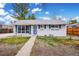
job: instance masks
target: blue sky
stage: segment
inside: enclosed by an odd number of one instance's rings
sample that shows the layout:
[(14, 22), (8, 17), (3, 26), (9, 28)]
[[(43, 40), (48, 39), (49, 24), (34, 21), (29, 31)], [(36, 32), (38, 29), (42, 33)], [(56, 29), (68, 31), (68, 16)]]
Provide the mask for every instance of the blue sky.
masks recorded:
[[(33, 13), (35, 14), (37, 19), (51, 19), (55, 16), (62, 18), (62, 20), (67, 21), (71, 19), (77, 19), (78, 22), (79, 16), (79, 3), (42, 3), (38, 4), (40, 3), (33, 4), (35, 3), (30, 3), (28, 8), (29, 12), (30, 13), (28, 14)], [(13, 12), (12, 8), (12, 4), (10, 3), (6, 3), (8, 4), (3, 4), (3, 7), (0, 7), (0, 9), (3, 9), (5, 11), (3, 12), (7, 14), (1, 15), (0, 13), (0, 19), (1, 17), (0, 21), (2, 21), (2, 18), (5, 17), (6, 21), (4, 20), (5, 23), (7, 21), (8, 24), (10, 22), (6, 19), (9, 17), (10, 17), (11, 19), (10, 14)], [(9, 15), (8, 17), (5, 16)]]

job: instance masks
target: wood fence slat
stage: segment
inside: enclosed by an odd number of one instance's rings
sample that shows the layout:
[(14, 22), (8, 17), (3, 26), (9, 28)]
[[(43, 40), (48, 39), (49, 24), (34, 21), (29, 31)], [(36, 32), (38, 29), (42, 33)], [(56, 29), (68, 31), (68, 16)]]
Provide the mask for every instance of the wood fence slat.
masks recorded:
[(67, 28), (67, 34), (70, 35), (79, 35), (79, 27), (75, 28)]

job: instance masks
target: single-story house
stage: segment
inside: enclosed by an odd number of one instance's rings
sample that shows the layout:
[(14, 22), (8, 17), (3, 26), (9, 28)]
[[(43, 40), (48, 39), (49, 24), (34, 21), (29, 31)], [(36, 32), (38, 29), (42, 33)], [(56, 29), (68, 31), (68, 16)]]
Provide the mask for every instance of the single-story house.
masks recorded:
[(48, 36), (50, 35), (55, 36), (66, 36), (66, 23), (64, 21), (60, 20), (19, 20), (15, 22), (14, 25), (14, 26), (13, 30), (15, 34), (20, 35), (26, 35), (30, 36), (34, 35), (43, 36), (47, 35)]

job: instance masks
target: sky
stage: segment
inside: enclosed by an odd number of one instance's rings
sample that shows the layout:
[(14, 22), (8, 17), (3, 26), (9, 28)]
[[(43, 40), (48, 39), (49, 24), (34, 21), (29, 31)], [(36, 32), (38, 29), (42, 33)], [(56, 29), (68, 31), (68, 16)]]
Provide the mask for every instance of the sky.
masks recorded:
[[(34, 13), (36, 17), (36, 19), (41, 20), (53, 20), (53, 17), (57, 16), (55, 17), (60, 18), (66, 22), (68, 22), (68, 20), (73, 19), (71, 20), (77, 19), (78, 23), (79, 21), (79, 3), (30, 3), (28, 7), (28, 9), (29, 13), (27, 14), (29, 14)], [(0, 3), (0, 22), (2, 22), (6, 24), (10, 24), (12, 21), (17, 20), (13, 18), (12, 19), (11, 14), (14, 13), (13, 8), (11, 3), (7, 3), (3, 4), (5, 3)]]

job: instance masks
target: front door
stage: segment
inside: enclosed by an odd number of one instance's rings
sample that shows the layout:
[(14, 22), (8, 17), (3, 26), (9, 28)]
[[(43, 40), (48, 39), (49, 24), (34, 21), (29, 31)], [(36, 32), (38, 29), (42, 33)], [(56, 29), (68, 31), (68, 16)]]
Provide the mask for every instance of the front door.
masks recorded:
[(37, 26), (35, 24), (33, 27), (33, 34), (37, 34)]

